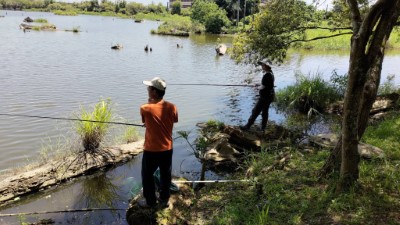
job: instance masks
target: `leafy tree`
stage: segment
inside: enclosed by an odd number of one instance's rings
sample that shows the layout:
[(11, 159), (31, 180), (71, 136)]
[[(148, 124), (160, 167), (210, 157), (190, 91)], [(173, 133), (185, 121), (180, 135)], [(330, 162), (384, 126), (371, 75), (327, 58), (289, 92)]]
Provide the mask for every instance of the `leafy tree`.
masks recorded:
[[(335, 149), (331, 154), (324, 167), (321, 175), (326, 176), (334, 171), (340, 170), (340, 176), (337, 188), (337, 192), (346, 191), (358, 180), (359, 174), (358, 168), (360, 159), (357, 146), (367, 126), (369, 112), (376, 97), (381, 74), (381, 70), (387, 41), (400, 15), (400, 0), (378, 0), (370, 2), (366, 0), (336, 0), (336, 10), (340, 10), (342, 18), (349, 18), (336, 21), (336, 25), (342, 24), (346, 25), (346, 21), (350, 22), (349, 32), (345, 32), (347, 27), (317, 27), (315, 10), (299, 0), (271, 0), (266, 3), (266, 8), (257, 17), (252, 28), (243, 32), (234, 40), (233, 57), (238, 61), (246, 63), (253, 63), (258, 60), (267, 59), (273, 62), (282, 62), (285, 58), (288, 49), (301, 42), (351, 33), (350, 65), (348, 72), (348, 80), (344, 103), (344, 109), (342, 125), (342, 134)], [(304, 34), (306, 29), (322, 29), (341, 30), (341, 33), (312, 39), (306, 39)]]
[(205, 27), (207, 32), (212, 33), (221, 33), (221, 31), (224, 26), (228, 26), (230, 22), (226, 15), (226, 11), (222, 9), (218, 9), (217, 11), (214, 11), (208, 14), (205, 19)]
[(143, 4), (134, 2), (131, 2), (127, 4), (126, 7), (127, 14), (132, 15), (134, 15), (138, 13), (142, 12), (146, 10), (146, 8)]
[(197, 21), (204, 24), (206, 20), (206, 18), (209, 13), (217, 11), (219, 7), (218, 6), (216, 3), (210, 1), (204, 0), (195, 0), (193, 3), (192, 7), (192, 11), (191, 18), (193, 21)]
[(47, 8), (47, 9), (51, 11), (54, 10), (65, 10), (65, 6), (60, 3), (52, 3), (48, 5)]
[(215, 2), (220, 8), (225, 9), (227, 13), (227, 17), (231, 19), (232, 20), (236, 19), (237, 15), (237, 9), (241, 10), (242, 13), (239, 14), (240, 19), (244, 17), (245, 16), (253, 14), (258, 12), (259, 8), (260, 0), (240, 0), (238, 4), (238, 0), (216, 0)]
[(166, 11), (166, 7), (161, 4), (162, 3), (156, 4), (158, 5), (151, 3), (153, 4), (148, 5), (147, 10), (148, 12), (158, 14), (165, 13)]
[(213, 2), (205, 0), (195, 0), (192, 6), (191, 15), (191, 20), (195, 23), (201, 23), (205, 25), (207, 32), (214, 33), (221, 33), (222, 27), (229, 25), (229, 20), (226, 15), (226, 10), (219, 8), (217, 4)]
[(181, 1), (174, 1), (171, 6), (171, 14), (176, 14), (180, 15), (181, 13), (182, 4)]
[(289, 48), (304, 40), (306, 30), (309, 25), (313, 25), (317, 22), (313, 15), (315, 11), (314, 7), (307, 6), (305, 2), (298, 0), (284, 0), (280, 1), (276, 0), (267, 1), (266, 9), (260, 12), (255, 18), (253, 26), (250, 30), (241, 32), (234, 40), (233, 53), (232, 57), (239, 62), (253, 63), (263, 59), (267, 59), (274, 62), (281, 62), (285, 59), (288, 48)]

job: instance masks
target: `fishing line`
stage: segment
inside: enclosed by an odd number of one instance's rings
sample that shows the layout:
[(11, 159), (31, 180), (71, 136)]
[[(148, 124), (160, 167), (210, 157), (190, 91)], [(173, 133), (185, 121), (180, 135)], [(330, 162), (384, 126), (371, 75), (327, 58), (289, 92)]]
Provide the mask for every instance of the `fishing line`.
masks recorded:
[(32, 115), (16, 114), (4, 113), (0, 113), (0, 116), (20, 117), (34, 118), (47, 119), (59, 120), (76, 121), (88, 122), (101, 123), (109, 124), (126, 125), (133, 126), (144, 127), (144, 125), (140, 124), (127, 123), (121, 122), (111, 122), (92, 120), (79, 119), (69, 118), (56, 117), (42, 116), (36, 116)]
[(239, 84), (206, 84), (198, 83), (200, 84), (183, 83), (173, 83), (171, 84), (167, 84), (170, 85), (189, 86), (226, 86), (230, 87), (228, 86), (239, 87), (256, 87), (256, 85)]
[(198, 180), (190, 181), (182, 180), (178, 180), (176, 181), (171, 181), (174, 183), (179, 183), (177, 184), (182, 183), (221, 183), (238, 182), (254, 182), (254, 180)]

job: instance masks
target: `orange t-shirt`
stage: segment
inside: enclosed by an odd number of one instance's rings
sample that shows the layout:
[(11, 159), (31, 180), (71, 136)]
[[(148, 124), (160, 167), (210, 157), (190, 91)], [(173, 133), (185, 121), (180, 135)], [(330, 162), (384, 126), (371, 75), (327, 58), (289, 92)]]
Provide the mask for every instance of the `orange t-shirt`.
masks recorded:
[(162, 100), (156, 103), (146, 103), (141, 106), (140, 111), (142, 118), (142, 122), (146, 125), (144, 148), (145, 151), (149, 151), (156, 152), (170, 150), (173, 148), (172, 133), (174, 123), (178, 122), (178, 116), (177, 109), (175, 105), (166, 101)]

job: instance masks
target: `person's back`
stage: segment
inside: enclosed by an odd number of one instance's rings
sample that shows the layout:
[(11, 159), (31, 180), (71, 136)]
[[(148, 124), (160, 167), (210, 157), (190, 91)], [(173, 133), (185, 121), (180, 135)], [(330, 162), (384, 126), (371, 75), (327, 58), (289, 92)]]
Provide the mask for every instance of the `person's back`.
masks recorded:
[(260, 96), (266, 98), (270, 97), (271, 94), (274, 93), (274, 76), (272, 72), (273, 71), (267, 71), (263, 76), (261, 83), (262, 86), (259, 92)]
[(146, 127), (144, 149), (148, 151), (164, 151), (172, 149), (172, 135), (173, 125), (177, 119), (177, 111), (175, 105), (167, 101), (162, 100), (156, 103), (147, 103), (141, 106), (141, 114), (144, 119)]

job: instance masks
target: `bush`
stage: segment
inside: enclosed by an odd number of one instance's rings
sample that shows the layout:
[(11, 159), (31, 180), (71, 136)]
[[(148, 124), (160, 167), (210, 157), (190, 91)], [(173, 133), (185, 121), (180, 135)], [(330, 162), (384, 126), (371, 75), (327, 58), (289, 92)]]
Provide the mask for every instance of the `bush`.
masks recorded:
[(388, 74), (387, 79), (385, 82), (381, 84), (378, 90), (378, 94), (381, 95), (386, 95), (391, 94), (396, 92), (400, 92), (399, 91), (398, 87), (397, 89), (394, 82), (395, 75), (389, 75)]
[(124, 142), (129, 143), (135, 142), (139, 140), (139, 136), (138, 132), (136, 128), (132, 126), (129, 126), (125, 131), (123, 137)]
[(286, 88), (277, 92), (277, 103), (278, 109), (284, 110), (290, 109), (294, 109), (304, 113), (309, 113), (315, 110), (318, 111), (322, 111), (330, 104), (338, 100), (342, 97), (339, 93), (334, 86), (323, 80), (320, 75), (310, 76), (307, 77), (301, 74), (296, 74), (296, 81), (295, 85), (286, 87)]
[(228, 25), (230, 21), (229, 20), (226, 15), (226, 11), (220, 9), (220, 10), (212, 12), (207, 15), (205, 19), (205, 27), (207, 32), (220, 34), (223, 27)]
[(189, 21), (168, 21), (170, 22), (165, 22), (161, 25), (158, 27), (157, 31), (152, 30), (151, 32), (154, 34), (172, 35), (179, 36), (189, 36), (189, 33), (191, 29), (191, 22)]
[(146, 8), (143, 4), (134, 2), (131, 2), (126, 5), (126, 10), (127, 14), (132, 15), (136, 15), (138, 13), (142, 12), (146, 10)]
[(201, 23), (205, 23), (207, 15), (213, 12), (219, 11), (218, 10), (218, 6), (217, 4), (213, 2), (209, 2), (205, 0), (195, 0), (193, 4), (191, 10), (192, 11), (191, 16), (192, 21), (198, 21)]
[(147, 12), (151, 13), (162, 14), (160, 13), (165, 13), (166, 11), (166, 7), (161, 4), (162, 3), (156, 4), (158, 5), (151, 3), (153, 4), (148, 5), (147, 8)]
[(191, 10), (188, 8), (182, 8), (181, 10), (181, 14), (182, 16), (186, 16), (190, 17), (191, 13)]
[(180, 15), (181, 13), (182, 4), (181, 1), (177, 0), (179, 1), (174, 1), (171, 6), (171, 14), (175, 14)]
[(39, 19), (35, 19), (34, 22), (39, 23), (48, 23), (47, 19), (41, 18), (37, 18)]
[[(90, 152), (94, 152), (98, 149), (100, 144), (104, 137), (110, 125), (106, 122), (110, 122), (112, 117), (111, 100), (107, 99), (108, 100), (102, 100), (94, 106), (93, 112), (86, 111), (83, 107), (81, 110), (81, 114), (80, 118), (84, 121), (78, 121), (76, 125), (77, 133), (81, 136), (82, 140), (82, 144), (85, 151)], [(91, 121), (100, 121), (98, 122), (89, 122)]]

